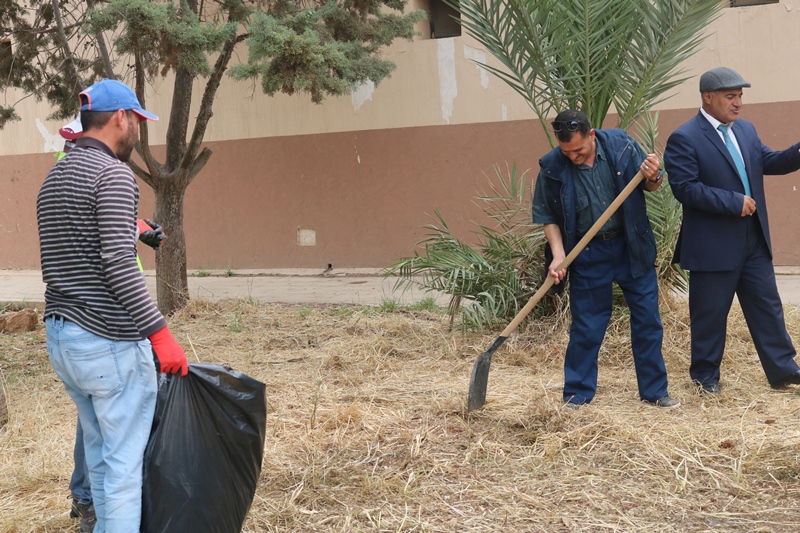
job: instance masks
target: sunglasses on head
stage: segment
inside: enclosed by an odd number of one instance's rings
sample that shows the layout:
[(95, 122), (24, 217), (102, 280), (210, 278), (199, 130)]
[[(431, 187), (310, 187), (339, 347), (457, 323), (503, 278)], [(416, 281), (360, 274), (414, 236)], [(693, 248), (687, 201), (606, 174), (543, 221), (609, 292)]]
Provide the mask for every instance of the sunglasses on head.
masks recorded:
[(574, 120), (571, 121), (555, 121), (551, 123), (554, 132), (559, 133), (565, 130), (571, 132), (577, 132), (582, 122)]

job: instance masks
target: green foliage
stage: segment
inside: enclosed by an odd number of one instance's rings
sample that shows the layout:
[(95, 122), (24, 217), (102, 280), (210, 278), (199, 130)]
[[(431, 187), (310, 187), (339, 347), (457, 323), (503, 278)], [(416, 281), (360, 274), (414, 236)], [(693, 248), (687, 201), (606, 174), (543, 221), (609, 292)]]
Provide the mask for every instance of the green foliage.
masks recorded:
[(374, 307), (368, 306), (363, 306), (360, 308), (362, 316), (371, 317), (377, 316), (380, 314), (380, 310)]
[[(0, 0), (0, 38), (11, 38), (15, 50), (6, 75), (0, 78), (0, 89), (16, 87), (40, 100), (45, 99), (57, 109), (51, 118), (63, 119), (77, 115), (77, 92), (103, 77), (116, 77), (134, 85), (181, 68), (192, 76), (210, 78), (214, 92), (218, 75), (227, 70), (234, 79), (259, 78), (266, 94), (306, 92), (318, 104), (327, 95), (342, 95), (371, 79), (376, 85), (391, 73), (396, 65), (378, 56), (381, 49), (399, 38), (413, 39), (415, 23), (426, 18), (423, 10), (404, 14), (406, 0), (310, 1), (212, 0), (200, 3), (186, 0), (111, 0), (106, 2), (70, 0)], [(243, 40), (249, 48), (248, 62), (228, 69), (232, 48)], [(0, 128), (7, 120), (18, 119), (12, 108), (0, 110)]]
[(20, 117), (18, 116), (13, 108), (6, 108), (0, 105), (0, 129), (2, 129), (5, 124), (10, 121), (19, 120)]
[(210, 274), (207, 270), (203, 265), (199, 265), (197, 271), (196, 276), (199, 277), (206, 277), (210, 275)]
[(306, 306), (302, 306), (299, 311), (299, 315), (304, 319), (309, 317), (313, 312), (313, 310)]
[(336, 305), (328, 308), (327, 312), (330, 316), (346, 318), (351, 316), (356, 313), (358, 308), (354, 306), (348, 305)]
[[(230, 9), (229, 21), (218, 25), (215, 21), (203, 22), (187, 2), (153, 2), (149, 0), (112, 0), (98, 9), (90, 10), (87, 14), (86, 31), (92, 34), (103, 32), (119, 32), (113, 42), (116, 52), (119, 56), (130, 55), (136, 56), (150, 77), (180, 66), (195, 74), (206, 77), (212, 74), (212, 68), (208, 60), (209, 56), (219, 51), (224, 43), (235, 38), (238, 24), (246, 21), (249, 9)], [(231, 7), (243, 6), (242, 2), (234, 2)]]
[(247, 286), (247, 294), (246, 301), (248, 305), (255, 306), (259, 306), (260, 302), (258, 298), (253, 295), (253, 282), (252, 278), (247, 280), (246, 284)]
[(491, 226), (478, 224), (475, 233), (477, 244), (472, 246), (452, 233), (439, 211), (434, 214), (435, 223), (425, 226), (428, 234), (418, 245), (413, 257), (405, 258), (385, 271), (386, 275), (401, 276), (395, 290), (414, 284), (454, 296), (451, 312), (455, 312), (462, 298), (471, 301), (471, 305), (465, 306), (461, 315), (462, 325), (468, 329), (499, 325), (517, 313), (543, 280), (544, 272), (542, 267), (544, 238), (542, 227), (531, 224), (529, 213), (532, 189), (525, 172), (520, 174), (515, 164), (504, 176), (501, 169), (495, 165), (495, 179), (488, 194), (483, 193), (476, 198), (486, 214), (495, 223)]
[(393, 71), (396, 65), (374, 55), (381, 47), (389, 44), (398, 37), (410, 40), (413, 36), (413, 24), (425, 17), (421, 10), (405, 16), (382, 13), (378, 2), (364, 3), (364, 13), (354, 17), (348, 5), (329, 2), (314, 9), (297, 11), (293, 6), (282, 12), (272, 13), (259, 12), (254, 14), (247, 43), (249, 52), (248, 62), (234, 66), (229, 74), (236, 79), (260, 78), (263, 91), (271, 96), (280, 91), (289, 94), (301, 91), (309, 92), (314, 103), (320, 103), (326, 94), (343, 94), (370, 80), (376, 85)]
[(407, 310), (414, 312), (441, 312), (441, 309), (437, 306), (436, 299), (432, 297), (428, 296), (423, 298), (419, 301), (407, 306)]
[(385, 296), (381, 299), (378, 309), (383, 313), (393, 313), (399, 310), (400, 306), (398, 300), (391, 297)]
[(232, 333), (239, 333), (243, 331), (242, 317), (242, 313), (241, 309), (236, 309), (228, 324), (228, 330)]
[(555, 140), (547, 124), (548, 118), (567, 108), (583, 109), (593, 125), (602, 125), (613, 104), (617, 114), (619, 127), (627, 128), (647, 110), (668, 97), (670, 90), (686, 80), (681, 64), (697, 51), (703, 39), (702, 34), (724, 4), (715, 0), (445, 0), (461, 13), (461, 23), (467, 33), (478, 41), (502, 64), (498, 67), (482, 64), (489, 72), (499, 77), (526, 100), (538, 117), (553, 147)]
[[(59, 119), (74, 118), (78, 108), (77, 94), (93, 80), (103, 77), (103, 63), (93, 38), (83, 33), (81, 28), (85, 18), (86, 3), (73, 0), (54, 2), (46, 0), (30, 0), (26, 1), (0, 0), (0, 38), (11, 38), (13, 57), (4, 62), (3, 74), (0, 78), (0, 90), (15, 87), (20, 89), (27, 95), (32, 95), (39, 101), (45, 99), (57, 108), (50, 118)], [(6, 121), (19, 119), (12, 106), (3, 110), (0, 128)]]
[[(674, 197), (667, 182), (668, 175), (659, 189), (645, 194), (647, 205), (647, 214), (652, 226), (656, 243), (656, 271), (662, 291), (676, 290), (685, 293), (688, 289), (688, 274), (677, 264), (671, 262), (681, 225), (682, 209), (680, 204)], [(662, 160), (662, 151), (657, 143), (658, 129), (657, 124), (658, 116), (647, 113), (641, 116), (642, 120), (637, 124), (642, 145), (646, 151), (657, 153)]]

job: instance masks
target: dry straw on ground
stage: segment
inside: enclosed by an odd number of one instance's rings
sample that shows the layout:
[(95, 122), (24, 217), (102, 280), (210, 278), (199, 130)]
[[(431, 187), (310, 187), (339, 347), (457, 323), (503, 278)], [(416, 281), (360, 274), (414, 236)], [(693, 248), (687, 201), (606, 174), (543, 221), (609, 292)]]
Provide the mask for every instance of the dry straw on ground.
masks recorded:
[[(670, 393), (684, 404), (678, 410), (664, 411), (639, 402), (631, 358), (627, 318), (621, 313), (613, 319), (600, 358), (599, 393), (592, 404), (574, 412), (561, 408), (562, 354), (568, 338), (564, 320), (533, 324), (504, 344), (494, 358), (485, 408), (469, 416), (464, 410), (470, 369), (477, 355), (489, 347), (497, 332), (465, 335), (447, 332), (448, 317), (434, 312), (393, 312), (357, 307), (262, 305), (242, 300), (213, 304), (196, 300), (169, 322), (192, 359), (229, 365), (266, 383), (269, 407), (266, 447), (260, 484), (244, 527), (244, 532), (373, 532), (617, 531), (634, 532), (700, 531), (719, 532), (800, 531), (800, 397), (797, 390), (775, 391), (768, 388), (738, 307), (731, 313), (720, 397), (700, 397), (687, 377), (689, 340), (685, 300), (664, 303), (665, 356), (671, 382)], [(0, 433), (0, 533), (73, 531), (67, 498), (75, 417), (74, 408), (48, 364), (43, 331), (0, 337), (2, 381), (8, 395), (9, 422)], [(787, 322), (794, 340), (800, 343), (800, 309), (787, 307)]]

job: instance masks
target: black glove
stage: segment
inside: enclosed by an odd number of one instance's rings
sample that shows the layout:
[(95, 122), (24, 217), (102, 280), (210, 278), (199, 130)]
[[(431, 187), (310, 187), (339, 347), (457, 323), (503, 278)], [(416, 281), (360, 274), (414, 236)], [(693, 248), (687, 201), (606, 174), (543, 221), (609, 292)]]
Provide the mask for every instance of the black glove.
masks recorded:
[(140, 241), (156, 250), (158, 250), (162, 242), (166, 237), (162, 227), (159, 225), (149, 220), (145, 219), (143, 221), (148, 225), (139, 224), (140, 231), (139, 238)]

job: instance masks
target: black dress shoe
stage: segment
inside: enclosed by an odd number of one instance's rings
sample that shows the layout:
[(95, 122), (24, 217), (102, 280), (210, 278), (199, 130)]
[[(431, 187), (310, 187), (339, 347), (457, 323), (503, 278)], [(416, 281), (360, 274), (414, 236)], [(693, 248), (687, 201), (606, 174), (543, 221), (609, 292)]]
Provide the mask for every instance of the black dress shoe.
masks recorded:
[(775, 381), (770, 384), (772, 388), (777, 389), (781, 389), (786, 387), (791, 384), (800, 385), (800, 370), (799, 370), (782, 379)]
[(701, 387), (700, 391), (701, 395), (709, 394), (718, 395), (721, 391), (720, 387), (718, 383), (705, 383), (699, 386)]

